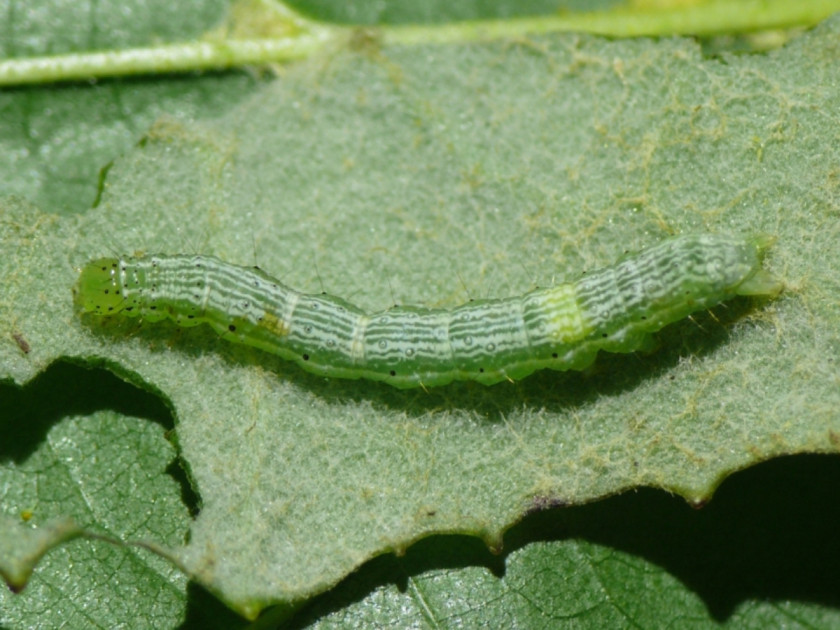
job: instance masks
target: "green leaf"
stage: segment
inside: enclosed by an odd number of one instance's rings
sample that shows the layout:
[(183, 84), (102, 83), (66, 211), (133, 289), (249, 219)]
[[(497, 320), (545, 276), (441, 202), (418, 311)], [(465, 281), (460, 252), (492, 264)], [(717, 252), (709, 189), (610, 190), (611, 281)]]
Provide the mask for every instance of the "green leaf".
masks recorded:
[[(52, 368), (22, 390), (0, 389), (0, 408), (4, 409), (0, 430), (5, 439), (0, 447), (2, 499), (4, 528), (0, 535), (0, 566), (4, 575), (22, 594), (3, 601), (3, 625), (10, 628), (31, 625), (35, 614), (43, 626), (83, 627), (109, 619), (129, 619), (141, 606), (147, 614), (135, 624), (141, 627), (172, 627), (183, 613), (186, 585), (185, 576), (160, 557), (136, 547), (114, 547), (116, 539), (155, 541), (160, 544), (180, 544), (190, 521), (178, 484), (165, 471), (173, 463), (174, 449), (163, 437), (159, 421), (167, 421), (167, 412), (157, 400), (144, 396), (137, 405), (130, 402), (134, 389), (100, 370), (97, 380), (80, 381), (78, 368), (65, 365)], [(50, 548), (76, 537), (74, 541), (51, 552), (37, 568), (35, 583), (23, 590), (34, 562)], [(111, 593), (108, 598), (96, 597), (104, 591)], [(39, 353), (38, 345), (32, 345), (32, 354)], [(82, 534), (92, 540), (77, 540)], [(44, 601), (55, 604), (45, 608)]]
[(835, 581), (839, 545), (835, 534), (837, 514), (835, 484), (840, 478), (838, 457), (780, 458), (729, 478), (704, 510), (691, 510), (679, 499), (647, 488), (588, 505), (543, 512), (529, 517), (506, 533), (506, 555), (493, 557), (477, 540), (464, 537), (433, 537), (417, 543), (402, 558), (389, 555), (378, 558), (300, 612), (293, 627), (319, 628), (424, 627), (481, 627), (490, 622), (507, 627), (553, 628), (576, 627), (711, 627), (758, 628), (783, 625), (800, 628), (832, 628), (838, 624)]
[[(36, 564), (50, 548), (79, 536), (82, 531), (69, 519), (48, 522), (38, 529), (27, 528), (13, 518), (3, 516), (0, 520), (0, 574), (13, 590), (22, 589), (27, 583)], [(31, 518), (31, 512), (25, 511), (23, 518)]]
[(114, 83), (46, 89), (7, 89), (0, 91), (0, 165), (4, 176), (0, 188), (1, 194), (22, 196), (55, 214), (79, 212), (94, 205), (107, 182), (107, 171), (112, 160), (131, 148), (150, 125), (163, 114), (187, 118), (217, 114), (239, 102), (256, 83), (249, 76), (222, 76), (204, 76), (201, 80), (172, 78), (158, 82)]
[[(781, 454), (837, 451), (838, 433), (837, 349), (836, 212), (836, 42), (840, 21), (834, 19), (780, 51), (764, 56), (706, 59), (691, 40), (613, 41), (571, 34), (492, 44), (398, 47), (352, 53), (345, 50), (289, 68), (282, 80), (258, 86), (240, 103), (197, 122), (165, 116), (105, 176), (101, 203), (83, 215), (59, 219), (19, 200), (5, 200), (0, 211), (0, 269), (0, 377), (25, 388), (27, 399), (3, 405), (4, 455), (2, 509), (9, 518), (31, 513), (35, 524), (70, 515), (87, 532), (148, 544), (248, 618), (274, 603), (284, 615), (379, 555), (403, 551), (430, 534), (468, 534), (501, 551), (504, 532), (534, 510), (589, 502), (639, 485), (667, 489), (700, 506), (730, 473)], [(92, 257), (117, 253), (201, 251), (240, 264), (257, 264), (294, 288), (338, 294), (374, 311), (398, 302), (450, 307), (473, 297), (500, 297), (561, 281), (679, 231), (769, 232), (779, 237), (767, 265), (787, 281), (787, 291), (773, 303), (735, 302), (662, 331), (660, 350), (650, 355), (602, 356), (595, 373), (542, 373), (519, 383), (486, 388), (471, 383), (402, 393), (380, 384), (319, 379), (264, 353), (230, 345), (206, 329), (80, 321), (72, 311), (71, 289), (79, 266)], [(698, 596), (659, 566), (605, 541), (579, 547), (570, 540), (529, 542), (506, 557), (500, 576), (440, 562), (422, 574), (410, 569), (416, 603), (457, 590), (452, 583), (466, 582), (472, 623), (504, 624), (508, 592), (536, 602), (541, 588), (556, 594), (517, 620), (568, 618), (603, 605), (604, 593), (626, 602), (580, 623), (631, 622), (647, 604), (629, 575), (647, 575), (661, 613), (712, 621)], [(103, 575), (114, 596), (146, 609), (165, 592), (169, 602), (147, 625), (175, 625), (188, 598), (182, 577), (148, 551), (77, 540), (45, 556), (66, 585), (78, 585), (80, 566)], [(175, 453), (163, 439), (166, 413), (103, 412), (134, 395), (172, 409), (176, 444), (201, 508), (194, 520), (169, 473)], [(4, 623), (26, 626), (52, 578), (43, 564), (28, 590), (3, 606)], [(57, 386), (52, 366), (59, 358), (100, 370), (67, 367), (61, 380), (95, 406), (75, 411), (67, 395), (45, 409)], [(419, 606), (412, 613), (429, 625), (456, 625), (457, 616)], [(19, 438), (12, 433), (32, 406), (42, 427)], [(390, 588), (385, 613), (394, 616), (406, 602)], [(568, 579), (528, 580), (558, 564)], [(76, 385), (103, 381), (103, 388), (87, 393)], [(103, 625), (116, 625), (104, 610), (93, 615)], [(443, 539), (434, 548), (440, 558), (454, 539)], [(71, 586), (55, 598), (72, 602)], [(136, 386), (118, 385), (107, 370)], [(39, 377), (54, 384), (39, 391)]]

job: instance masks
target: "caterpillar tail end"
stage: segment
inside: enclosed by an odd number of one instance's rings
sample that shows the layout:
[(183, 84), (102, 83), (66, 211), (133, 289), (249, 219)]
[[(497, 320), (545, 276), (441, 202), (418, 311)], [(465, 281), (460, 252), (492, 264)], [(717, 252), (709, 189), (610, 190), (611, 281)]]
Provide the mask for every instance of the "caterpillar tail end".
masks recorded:
[(783, 290), (784, 286), (781, 280), (766, 270), (760, 269), (753, 275), (738, 286), (736, 294), (746, 296), (758, 296), (775, 297)]
[[(769, 272), (759, 267), (755, 273), (739, 285), (736, 292), (738, 295), (774, 297), (783, 291), (784, 286), (783, 282), (778, 278)], [(759, 261), (763, 259), (766, 252), (778, 239), (773, 235), (761, 233), (752, 237), (750, 241), (755, 247), (757, 252)]]
[(766, 233), (759, 233), (750, 238), (750, 242), (754, 244), (760, 256), (763, 256), (766, 251), (777, 241), (777, 236)]
[(73, 289), (74, 302), (77, 310), (82, 313), (93, 313), (104, 316), (119, 312), (123, 308), (124, 300), (119, 288), (118, 279), (119, 260), (112, 258), (103, 258), (88, 262), (82, 269), (79, 279)]

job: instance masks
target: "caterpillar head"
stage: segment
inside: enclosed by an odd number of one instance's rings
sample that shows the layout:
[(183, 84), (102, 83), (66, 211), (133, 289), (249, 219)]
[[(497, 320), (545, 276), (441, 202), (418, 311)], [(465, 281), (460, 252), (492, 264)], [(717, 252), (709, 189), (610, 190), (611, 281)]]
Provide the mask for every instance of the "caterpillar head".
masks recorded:
[(120, 289), (119, 272), (119, 260), (114, 258), (104, 258), (91, 261), (85, 265), (81, 272), (79, 279), (73, 290), (75, 304), (77, 309), (83, 313), (94, 313), (98, 315), (105, 316), (119, 312), (123, 308), (125, 301)]

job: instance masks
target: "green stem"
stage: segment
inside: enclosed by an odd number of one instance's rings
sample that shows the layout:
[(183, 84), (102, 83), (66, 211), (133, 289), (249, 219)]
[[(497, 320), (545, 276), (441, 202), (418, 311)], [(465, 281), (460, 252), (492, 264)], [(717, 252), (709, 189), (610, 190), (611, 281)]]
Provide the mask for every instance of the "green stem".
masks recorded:
[(808, 2), (792, 2), (788, 0), (716, 0), (691, 6), (663, 10), (615, 9), (607, 11), (562, 14), (529, 18), (513, 18), (495, 21), (476, 21), (426, 25), (388, 26), (381, 27), (383, 45), (413, 45), (427, 43), (453, 43), (522, 37), (557, 32), (580, 32), (617, 37), (688, 35), (705, 36), (810, 26), (840, 10), (840, 0), (815, 0)]
[(92, 80), (105, 77), (190, 72), (206, 70), (219, 70), (240, 66), (288, 61), (311, 56), (335, 38), (336, 28), (290, 38), (272, 39), (227, 40), (216, 42), (198, 42), (110, 51), (15, 59), (0, 62), (0, 86), (9, 85), (36, 84), (59, 81)]

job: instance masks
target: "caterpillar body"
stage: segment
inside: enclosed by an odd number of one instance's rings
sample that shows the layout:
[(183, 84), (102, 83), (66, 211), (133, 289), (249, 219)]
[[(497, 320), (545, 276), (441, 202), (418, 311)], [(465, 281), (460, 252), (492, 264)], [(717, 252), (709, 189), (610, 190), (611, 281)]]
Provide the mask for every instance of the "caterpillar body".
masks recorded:
[(653, 332), (696, 311), (706, 309), (736, 295), (776, 296), (783, 284), (761, 266), (764, 253), (774, 239), (763, 235), (751, 238), (702, 234), (674, 237), (582, 277), (575, 282), (534, 290), (518, 297), (473, 301), (452, 309), (401, 306), (370, 314), (342, 299), (324, 294), (305, 294), (289, 288), (257, 268), (237, 267), (210, 256), (166, 255), (97, 259), (85, 264), (73, 293), (78, 311), (99, 316), (141, 317), (147, 323), (169, 318), (181, 327), (207, 323), (227, 340), (252, 346), (295, 362), (307, 371), (328, 377), (382, 381), (399, 388), (441, 386), (456, 380), (474, 380), (486, 385), (520, 379), (539, 369), (582, 370), (592, 363), (600, 350), (625, 353), (644, 348)]

